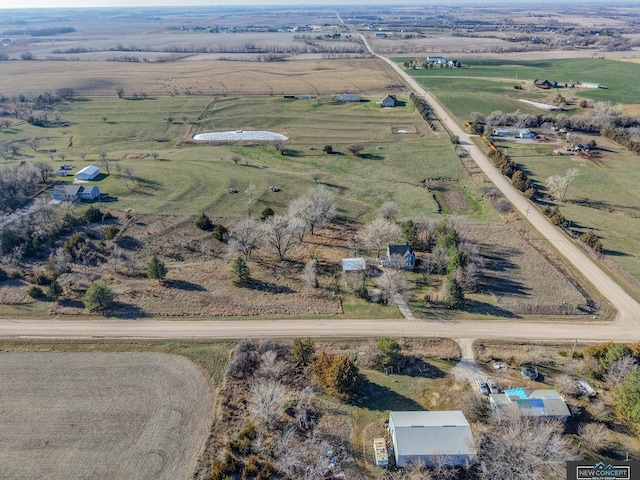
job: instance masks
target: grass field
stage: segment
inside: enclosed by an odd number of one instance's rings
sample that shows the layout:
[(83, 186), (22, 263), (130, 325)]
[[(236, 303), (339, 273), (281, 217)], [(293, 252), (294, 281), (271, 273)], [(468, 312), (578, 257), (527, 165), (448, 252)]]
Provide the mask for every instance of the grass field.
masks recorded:
[[(219, 98), (190, 96), (134, 100), (111, 98), (82, 98), (60, 107), (63, 126), (44, 129), (21, 123), (0, 133), (5, 140), (39, 138), (40, 144), (37, 153), (24, 146), (23, 155), (28, 158), (49, 161), (49, 151), (55, 149), (54, 166), (62, 162), (60, 155), (78, 168), (91, 163), (100, 165), (99, 153), (104, 151), (112, 162), (111, 174), (98, 183), (102, 191), (118, 198), (115, 208), (132, 208), (141, 213), (178, 213), (195, 215), (203, 211), (212, 216), (237, 217), (245, 215), (243, 195), (229, 195), (226, 189), (233, 188), (242, 193), (251, 183), (257, 187), (256, 197), (260, 204), (269, 205), (282, 214), (290, 201), (313, 185), (309, 175), (313, 171), (323, 172), (322, 182), (337, 193), (341, 218), (362, 219), (386, 201), (396, 201), (403, 216), (436, 213), (437, 207), (431, 194), (418, 184), (424, 178), (446, 178), (455, 182), (463, 178), (464, 173), (444, 132), (431, 133), (410, 104), (393, 109), (381, 109), (375, 102), (377, 96), (356, 104), (319, 103), (314, 100), (287, 100), (275, 97), (233, 97)], [(221, 146), (188, 144), (177, 146), (179, 139), (197, 132), (236, 128), (276, 130), (290, 137), (284, 156), (271, 147), (227, 145)], [(118, 164), (121, 172), (127, 167), (133, 168), (139, 180), (135, 188), (127, 187), (118, 174)], [(358, 159), (349, 155), (347, 145), (360, 142), (366, 149)], [(393, 127), (414, 127), (416, 134), (393, 133)], [(321, 150), (327, 144), (332, 145), (335, 153), (329, 156)], [(268, 187), (279, 186), (282, 191), (274, 194)], [(143, 155), (137, 159), (124, 159), (128, 155)], [(241, 160), (236, 164), (231, 160), (236, 154)], [(84, 162), (79, 158), (81, 151), (87, 155)], [(157, 161), (148, 155), (158, 151)]]
[[(578, 168), (579, 174), (571, 184), (566, 201), (559, 206), (565, 217), (572, 221), (572, 228), (579, 232), (592, 228), (601, 237), (607, 257), (640, 280), (640, 241), (637, 234), (640, 228), (640, 194), (636, 186), (640, 183), (640, 158), (619, 145), (603, 137), (596, 137), (600, 149), (598, 158), (583, 159), (575, 155), (552, 156), (552, 150), (558, 147), (559, 143), (545, 144), (525, 144), (513, 142), (497, 142), (517, 163), (524, 166), (532, 178), (544, 187), (549, 176), (566, 172), (570, 168)], [(588, 142), (592, 137), (583, 136), (583, 142)]]
[[(418, 70), (410, 70), (409, 73), (435, 94), (442, 103), (463, 123), (469, 119), (469, 113), (476, 111), (486, 114), (496, 110), (511, 112), (518, 110), (540, 115), (545, 112), (517, 101), (518, 98), (547, 102), (559, 92), (566, 96), (574, 96), (615, 103), (637, 103), (637, 99), (640, 94), (640, 86), (626, 79), (640, 76), (640, 65), (626, 62), (596, 59), (563, 59), (557, 60), (522, 61), (487, 60), (469, 60), (469, 68)], [(570, 85), (582, 81), (600, 83), (607, 88), (599, 89), (584, 89), (572, 88), (556, 90), (549, 92), (531, 89), (534, 78), (541, 80), (547, 79)], [(525, 81), (525, 90), (516, 90), (512, 87)], [(403, 62), (411, 58), (397, 58), (396, 61)]]
[(129, 478), (187, 479), (191, 477), (207, 434), (213, 398), (209, 382), (201, 370), (185, 358), (154, 353), (73, 353), (41, 352), (33, 353), (4, 352), (0, 358), (3, 374), (0, 383), (3, 407), (0, 416), (3, 427), (0, 433), (0, 460), (3, 478)]

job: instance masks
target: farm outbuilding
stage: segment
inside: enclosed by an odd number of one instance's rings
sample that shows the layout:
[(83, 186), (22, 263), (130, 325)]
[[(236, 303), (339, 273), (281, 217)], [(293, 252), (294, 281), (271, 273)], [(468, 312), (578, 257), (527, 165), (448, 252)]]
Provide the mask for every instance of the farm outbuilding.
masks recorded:
[(366, 266), (366, 262), (364, 258), (342, 258), (342, 264), (343, 272), (347, 273), (360, 272), (365, 272), (367, 267)]
[(582, 82), (579, 87), (593, 89), (597, 89), (602, 88), (600, 83), (586, 82)]
[(389, 429), (393, 441), (396, 464), (400, 468), (417, 459), (424, 461), (428, 465), (432, 465), (443, 457), (453, 466), (462, 466), (468, 463), (475, 463), (476, 455), (471, 429), (467, 419), (461, 411), (403, 411), (390, 413), (389, 422)]
[(100, 169), (96, 166), (90, 165), (78, 171), (75, 175), (76, 179), (81, 180), (92, 180), (100, 174)]
[(381, 107), (391, 108), (396, 106), (397, 102), (397, 99), (395, 95), (390, 95), (388, 94), (382, 97), (381, 96), (380, 103)]
[(382, 467), (388, 467), (388, 451), (386, 446), (386, 442), (384, 438), (375, 438), (373, 442), (373, 446), (375, 455), (376, 465)]
[(361, 98), (360, 94), (352, 93), (345, 93), (337, 95), (336, 94), (335, 100), (339, 102), (360, 102)]

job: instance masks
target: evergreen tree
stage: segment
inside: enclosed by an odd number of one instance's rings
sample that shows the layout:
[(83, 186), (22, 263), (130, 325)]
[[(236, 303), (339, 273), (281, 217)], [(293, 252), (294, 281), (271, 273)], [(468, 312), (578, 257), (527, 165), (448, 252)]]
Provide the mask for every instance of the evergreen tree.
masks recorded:
[(417, 228), (411, 219), (404, 223), (401, 233), (401, 237), (405, 242), (407, 244), (413, 247), (417, 239)]
[(48, 289), (48, 296), (57, 301), (62, 294), (63, 290), (59, 283), (55, 280), (50, 284), (50, 285)]
[(458, 308), (464, 305), (464, 294), (462, 289), (460, 285), (457, 280), (453, 276), (449, 275), (445, 279), (443, 283), (442, 292), (444, 303), (450, 308)]
[(304, 366), (309, 365), (312, 361), (315, 354), (315, 343), (309, 338), (304, 339), (296, 338), (293, 342), (291, 353), (291, 358), (293, 363), (297, 365)]
[(84, 297), (85, 308), (91, 311), (95, 311), (104, 310), (112, 307), (114, 300), (114, 294), (106, 285), (98, 283), (94, 283), (87, 291)]
[(234, 260), (231, 267), (231, 273), (230, 275), (233, 285), (238, 286), (245, 286), (249, 283), (250, 277), (250, 272), (245, 260), (242, 256), (237, 256)]
[(397, 365), (400, 359), (401, 355), (401, 348), (397, 341), (388, 337), (380, 339), (377, 343), (377, 347), (378, 351), (382, 356), (382, 366), (392, 366)]
[(202, 230), (206, 231), (210, 231), (214, 228), (214, 224), (213, 223), (208, 216), (204, 213), (202, 213), (197, 219), (195, 223), (196, 227)]
[(147, 263), (147, 275), (149, 279), (155, 279), (160, 281), (164, 280), (168, 272), (167, 268), (163, 262), (155, 256)]

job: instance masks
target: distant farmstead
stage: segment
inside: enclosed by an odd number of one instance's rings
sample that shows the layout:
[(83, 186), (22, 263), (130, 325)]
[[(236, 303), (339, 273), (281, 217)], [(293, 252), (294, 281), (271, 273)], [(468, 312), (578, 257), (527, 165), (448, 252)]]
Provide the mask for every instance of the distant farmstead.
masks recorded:
[(555, 81), (543, 80), (545, 81), (540, 81), (537, 79), (535, 80), (534, 81), (534, 85), (536, 88), (545, 89), (550, 89), (557, 88), (559, 84)]
[(92, 180), (100, 174), (100, 169), (96, 166), (90, 165), (78, 171), (75, 175), (76, 179), (81, 180)]
[(579, 87), (593, 89), (597, 89), (602, 88), (601, 84), (599, 83), (586, 82), (582, 82)]
[(342, 93), (344, 94), (340, 94), (336, 95), (335, 100), (339, 102), (360, 102), (361, 98), (360, 94), (350, 93)]

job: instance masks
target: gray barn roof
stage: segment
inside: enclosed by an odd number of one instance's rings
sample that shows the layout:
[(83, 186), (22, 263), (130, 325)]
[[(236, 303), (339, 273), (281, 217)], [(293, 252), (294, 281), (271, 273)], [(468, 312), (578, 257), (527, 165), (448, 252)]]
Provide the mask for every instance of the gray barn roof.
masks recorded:
[(449, 455), (476, 455), (470, 425), (461, 411), (418, 411), (414, 412), (390, 412), (390, 427), (395, 429), (395, 446), (400, 456)]

